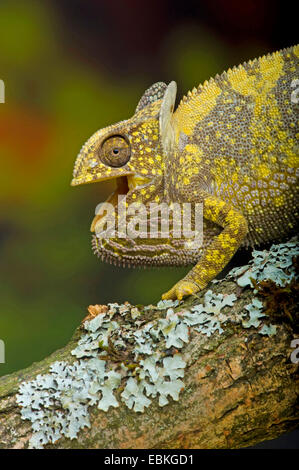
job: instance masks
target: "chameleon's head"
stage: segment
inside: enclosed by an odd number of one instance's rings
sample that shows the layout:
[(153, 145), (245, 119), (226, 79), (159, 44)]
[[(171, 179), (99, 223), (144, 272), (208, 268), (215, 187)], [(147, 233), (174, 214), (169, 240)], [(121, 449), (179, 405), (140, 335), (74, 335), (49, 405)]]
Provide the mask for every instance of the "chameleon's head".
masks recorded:
[[(105, 202), (108, 202), (114, 206), (117, 218), (119, 195), (126, 195), (126, 201), (130, 203), (136, 201), (138, 193), (144, 203), (150, 203), (155, 196), (154, 189), (163, 187), (162, 180), (167, 156), (172, 153), (174, 134), (172, 126), (172, 117), (176, 93), (176, 84), (172, 81), (168, 86), (164, 83), (160, 82), (153, 85), (144, 93), (137, 106), (135, 113), (132, 118), (97, 131), (83, 146), (75, 162), (72, 185), (76, 185), (113, 179), (116, 183), (116, 189)], [(98, 227), (103, 220), (103, 216), (97, 212), (91, 225), (91, 231), (97, 233), (93, 237), (94, 249), (102, 259), (131, 263), (131, 259), (137, 260), (135, 254), (139, 254), (139, 264), (152, 264), (152, 256), (153, 248), (149, 247), (148, 255), (146, 245), (149, 241), (135, 240), (133, 248), (128, 246), (128, 239), (103, 238), (99, 233)], [(161, 262), (165, 263), (165, 255)]]
[(170, 124), (176, 93), (176, 82), (171, 82), (168, 86), (164, 83), (158, 82), (150, 87), (144, 94), (139, 102), (133, 117), (99, 130), (93, 134), (83, 146), (76, 160), (74, 167), (72, 185), (76, 185), (94, 182), (98, 182), (110, 179), (116, 179), (117, 187), (121, 187), (122, 192), (126, 188), (128, 192), (142, 182), (150, 180), (163, 173), (164, 163), (164, 156), (169, 150), (172, 140), (172, 129)]

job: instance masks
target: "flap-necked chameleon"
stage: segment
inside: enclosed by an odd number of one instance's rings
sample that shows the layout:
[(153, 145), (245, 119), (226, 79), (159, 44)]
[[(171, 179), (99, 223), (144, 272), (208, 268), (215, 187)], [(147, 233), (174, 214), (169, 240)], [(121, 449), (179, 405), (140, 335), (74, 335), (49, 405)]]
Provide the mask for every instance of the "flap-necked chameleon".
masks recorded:
[[(298, 100), (298, 69), (299, 49), (298, 45), (262, 57), (232, 68), (188, 92), (183, 98), (175, 111), (176, 84), (159, 82), (151, 86), (140, 99), (133, 117), (97, 131), (84, 144), (75, 162), (72, 185), (115, 179), (117, 188), (107, 201), (116, 205), (118, 194), (125, 194), (127, 203), (141, 202), (147, 206), (153, 202), (203, 203), (203, 246), (196, 250), (186, 249), (184, 244), (170, 236), (166, 239), (124, 238), (102, 239), (93, 234), (92, 244), (95, 252), (105, 261), (134, 266), (195, 265), (182, 280), (163, 295), (164, 299), (176, 298), (181, 299), (202, 289), (222, 270), (240, 246), (257, 246), (263, 243), (283, 238), (296, 230), (298, 219)], [(95, 216), (91, 228), (93, 233), (100, 216)]]

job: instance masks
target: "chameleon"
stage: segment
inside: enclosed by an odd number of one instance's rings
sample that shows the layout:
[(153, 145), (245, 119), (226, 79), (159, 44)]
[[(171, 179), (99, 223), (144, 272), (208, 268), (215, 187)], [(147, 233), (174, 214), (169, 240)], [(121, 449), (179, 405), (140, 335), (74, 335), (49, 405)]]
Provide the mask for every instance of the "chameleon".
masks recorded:
[[(138, 103), (134, 115), (130, 118), (96, 131), (83, 146), (75, 162), (72, 182), (73, 186), (112, 179), (116, 181), (116, 191), (106, 200), (115, 206), (119, 196), (126, 196), (126, 204), (141, 203), (148, 207), (152, 203), (201, 203), (203, 208), (203, 238), (201, 248), (189, 249), (184, 241), (170, 236), (163, 239), (118, 237), (105, 239), (93, 234), (92, 245), (95, 253), (104, 261), (125, 266), (193, 266), (188, 273), (163, 295), (163, 299), (181, 299), (205, 288), (226, 265), (240, 247), (256, 247), (269, 242), (282, 239), (298, 230), (298, 98), (294, 87), (298, 82), (299, 44), (246, 62), (210, 79), (187, 93), (175, 110), (176, 84), (173, 80), (167, 85), (163, 82), (156, 83), (146, 90)], [(102, 216), (96, 214), (90, 227), (93, 233)]]

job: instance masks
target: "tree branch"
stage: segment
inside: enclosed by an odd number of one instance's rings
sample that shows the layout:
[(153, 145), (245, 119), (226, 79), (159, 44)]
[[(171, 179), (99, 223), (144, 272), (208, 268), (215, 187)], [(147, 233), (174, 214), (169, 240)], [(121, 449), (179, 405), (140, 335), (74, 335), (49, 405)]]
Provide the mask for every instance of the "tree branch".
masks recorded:
[[(298, 366), (289, 359), (293, 351), (291, 343), (296, 336), (294, 325), (282, 315), (282, 307), (275, 300), (283, 298), (277, 292), (269, 291), (267, 297), (263, 299), (262, 292), (266, 287), (261, 284), (262, 267), (255, 271), (252, 264), (250, 270), (245, 271), (258, 282), (261, 290), (258, 298), (264, 301), (263, 311), (273, 317), (249, 317), (247, 306), (257, 297), (257, 293), (248, 284), (244, 274), (234, 273), (211, 287), (214, 294), (235, 295), (237, 300), (217, 311), (217, 307), (207, 315), (217, 315), (222, 328), (209, 336), (202, 331), (198, 332), (190, 325), (189, 342), (183, 344), (179, 352), (186, 365), (184, 372), (184, 390), (180, 392), (178, 402), (170, 398), (167, 406), (159, 406), (157, 398), (152, 398), (152, 403), (140, 414), (126, 407), (122, 399), (124, 384), (114, 392), (120, 406), (103, 411), (94, 406), (89, 406), (90, 426), (79, 431), (75, 440), (63, 436), (54, 443), (44, 445), (50, 448), (104, 448), (108, 449), (123, 448), (237, 448), (249, 446), (265, 440), (272, 439), (295, 428), (299, 422), (298, 391)], [(38, 374), (46, 374), (54, 361), (64, 361), (70, 364), (77, 360), (70, 352), (75, 349), (84, 332), (80, 326), (66, 347), (57, 351), (42, 361), (26, 369), (1, 378), (0, 383), (0, 448), (27, 448), (33, 434), (32, 423), (28, 420), (21, 419), (21, 408), (16, 399), (20, 384), (34, 380)], [(134, 359), (131, 344), (118, 361), (115, 354), (111, 360), (111, 348), (104, 348), (108, 366), (116, 370), (122, 362), (128, 365), (128, 360), (137, 364), (147, 355), (140, 355)], [(203, 291), (199, 297), (191, 297), (175, 309), (179, 317), (196, 305), (207, 305), (207, 291)], [(143, 312), (142, 326), (150, 322), (156, 327), (159, 323), (159, 318), (169, 316), (169, 311), (151, 308)], [(284, 293), (284, 309), (291, 312), (294, 293), (290, 287), (288, 294)], [(261, 334), (264, 323), (269, 329), (269, 322), (276, 325), (276, 333)], [(128, 317), (117, 315), (120, 328), (125, 327)], [(164, 346), (163, 355), (174, 355), (178, 351)], [(161, 351), (164, 338), (160, 338), (156, 346)], [(287, 279), (288, 286), (294, 281)], [(291, 273), (288, 267), (284, 272)]]

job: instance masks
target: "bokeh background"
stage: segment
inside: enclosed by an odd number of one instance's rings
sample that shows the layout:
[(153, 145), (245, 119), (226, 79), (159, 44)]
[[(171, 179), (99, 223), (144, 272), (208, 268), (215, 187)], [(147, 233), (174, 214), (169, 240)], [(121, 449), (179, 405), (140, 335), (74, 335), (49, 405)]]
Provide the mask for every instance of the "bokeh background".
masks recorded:
[(0, 336), (6, 344), (6, 364), (0, 364), (0, 375), (25, 367), (41, 359), (66, 343), (85, 314), (89, 304), (128, 300), (135, 303), (156, 302), (161, 294), (185, 273), (185, 269), (126, 270), (103, 264), (91, 253), (89, 228), (96, 204), (105, 199), (111, 190), (110, 183), (71, 188), (70, 183), (75, 157), (84, 141), (97, 129), (131, 116), (143, 91), (155, 81), (177, 80), (179, 98), (194, 86), (229, 67), (249, 59), (296, 43), (297, 19), (290, 2), (239, 0), (176, 1), (172, 0), (58, 0), (54, 1), (0, 0), (0, 77), (5, 83), (5, 103), (0, 105), (0, 245), (1, 261), (0, 284)]

